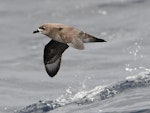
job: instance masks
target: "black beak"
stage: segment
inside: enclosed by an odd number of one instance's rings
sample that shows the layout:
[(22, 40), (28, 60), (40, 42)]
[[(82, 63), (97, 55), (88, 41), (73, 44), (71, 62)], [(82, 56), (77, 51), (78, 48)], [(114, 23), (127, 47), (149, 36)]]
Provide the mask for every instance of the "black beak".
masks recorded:
[(39, 30), (37, 30), (32, 32), (34, 33), (32, 34), (39, 33)]

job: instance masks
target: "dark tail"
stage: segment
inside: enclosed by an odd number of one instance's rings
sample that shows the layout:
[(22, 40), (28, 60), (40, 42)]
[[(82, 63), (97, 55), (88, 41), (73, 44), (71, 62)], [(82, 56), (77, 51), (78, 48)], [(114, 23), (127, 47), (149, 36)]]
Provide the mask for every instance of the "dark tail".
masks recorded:
[(95, 37), (95, 36), (90, 35), (86, 33), (84, 33), (84, 38), (82, 39), (84, 43), (93, 42), (107, 42), (103, 39), (100, 39)]
[(94, 37), (95, 41), (93, 42), (107, 42), (103, 39), (101, 39)]

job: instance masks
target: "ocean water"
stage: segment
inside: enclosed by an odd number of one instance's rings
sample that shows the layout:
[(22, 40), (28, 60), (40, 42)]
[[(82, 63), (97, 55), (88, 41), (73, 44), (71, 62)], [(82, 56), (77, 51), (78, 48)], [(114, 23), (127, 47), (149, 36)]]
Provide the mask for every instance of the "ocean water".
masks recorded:
[[(20, 0), (0, 0), (0, 26), (1, 24), (0, 33), (1, 34), (0, 41), (0, 113), (44, 113), (48, 112), (53, 113), (150, 113), (150, 57), (150, 48), (149, 44), (150, 40), (150, 14), (150, 0), (72, 0), (68, 1), (56, 0), (34, 0), (30, 1)], [(97, 43), (85, 44), (85, 50), (82, 51), (70, 48), (63, 54), (61, 67), (58, 73), (54, 78), (50, 78), (45, 71), (43, 63), (43, 51), (44, 47), (50, 39), (40, 34), (34, 35), (32, 33), (40, 25), (48, 22), (62, 23), (73, 26), (100, 38), (107, 40), (107, 43)]]

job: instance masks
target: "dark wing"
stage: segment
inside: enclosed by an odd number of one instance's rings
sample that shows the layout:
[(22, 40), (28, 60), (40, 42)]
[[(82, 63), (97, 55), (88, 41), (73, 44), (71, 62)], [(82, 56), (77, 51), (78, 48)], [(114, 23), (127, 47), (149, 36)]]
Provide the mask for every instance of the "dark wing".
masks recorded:
[(44, 60), (45, 68), (47, 72), (50, 77), (54, 77), (57, 73), (60, 67), (61, 62), (61, 58), (62, 54), (69, 46), (66, 44), (62, 43), (52, 40), (45, 46), (44, 51)]

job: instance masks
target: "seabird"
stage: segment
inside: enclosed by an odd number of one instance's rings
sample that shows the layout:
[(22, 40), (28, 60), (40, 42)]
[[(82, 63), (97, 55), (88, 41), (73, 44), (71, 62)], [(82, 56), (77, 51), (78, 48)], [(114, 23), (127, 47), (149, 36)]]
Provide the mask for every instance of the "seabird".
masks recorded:
[(51, 39), (53, 39), (45, 46), (44, 51), (44, 60), (45, 68), (47, 72), (50, 77), (54, 77), (57, 73), (60, 67), (61, 61), (61, 57), (64, 51), (70, 46), (77, 49), (82, 50), (84, 49), (84, 43), (93, 42), (107, 42), (103, 39), (100, 39), (95, 37), (80, 30), (71, 26), (63, 25), (65, 24), (51, 23), (48, 23), (41, 25), (37, 30), (32, 33), (41, 33), (47, 36)]

